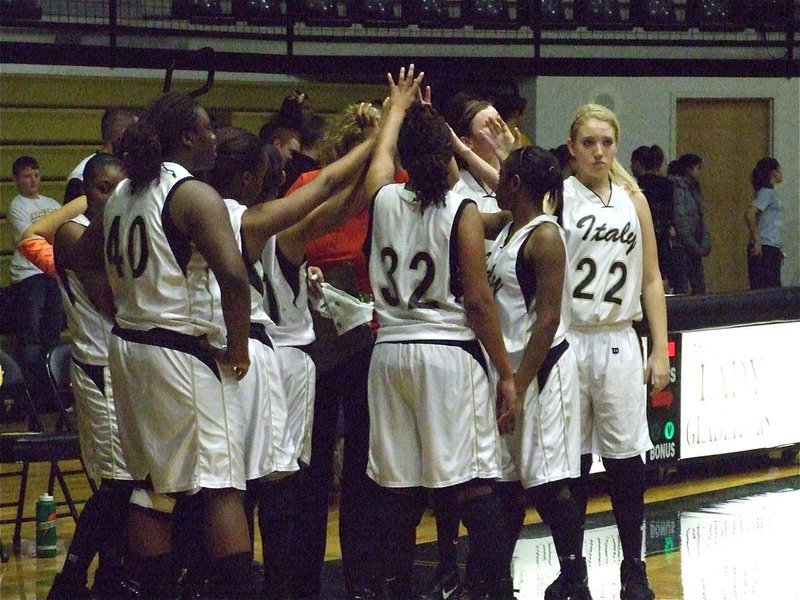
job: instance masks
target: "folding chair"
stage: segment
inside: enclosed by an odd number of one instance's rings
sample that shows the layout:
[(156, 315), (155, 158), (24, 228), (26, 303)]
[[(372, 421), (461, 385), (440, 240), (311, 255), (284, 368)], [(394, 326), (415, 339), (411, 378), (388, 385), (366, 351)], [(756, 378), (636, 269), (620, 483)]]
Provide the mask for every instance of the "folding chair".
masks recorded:
[(59, 413), (55, 431), (61, 432), (65, 431), (69, 432), (77, 430), (69, 411), (75, 402), (71, 384), (70, 369), (72, 358), (70, 345), (63, 343), (54, 347), (48, 354), (46, 363), (49, 380), (56, 399)]
[[(0, 463), (21, 465), (20, 469), (0, 474), (0, 477), (19, 477), (20, 481), (19, 493), (16, 501), (1, 503), (0, 507), (16, 506), (16, 516), (12, 519), (1, 519), (0, 523), (15, 523), (15, 527), (12, 542), (14, 550), (18, 552), (21, 542), (21, 526), (23, 522), (35, 521), (35, 516), (25, 516), (24, 512), (30, 463), (50, 463), (50, 476), (47, 492), (52, 494), (57, 480), (70, 512), (58, 516), (70, 515), (77, 522), (78, 512), (66, 481), (65, 474), (60, 465), (60, 461), (80, 460), (81, 456), (78, 434), (70, 431), (63, 432), (47, 431), (28, 392), (20, 366), (12, 356), (0, 349), (0, 365), (3, 371), (3, 380), (0, 389), (0, 400), (12, 397), (18, 402), (22, 402), (27, 406), (29, 413), (28, 430), (0, 432)], [(8, 560), (8, 556), (0, 540), (0, 559), (4, 562)]]

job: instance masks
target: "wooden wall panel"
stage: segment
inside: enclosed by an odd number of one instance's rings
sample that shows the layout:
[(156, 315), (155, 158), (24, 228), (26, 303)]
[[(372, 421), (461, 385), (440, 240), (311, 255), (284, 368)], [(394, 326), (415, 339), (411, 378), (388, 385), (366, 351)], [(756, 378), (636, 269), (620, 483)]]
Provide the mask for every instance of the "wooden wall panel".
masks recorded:
[(82, 159), (91, 154), (97, 150), (97, 144), (69, 145), (39, 145), (28, 143), (24, 145), (11, 144), (3, 146), (0, 156), (0, 171), (4, 181), (12, 181), (12, 164), (20, 156), (26, 155), (34, 157), (39, 163), (43, 179), (53, 180), (60, 179), (66, 183), (66, 178)]
[[(61, 201), (66, 184), (66, 178), (79, 161), (100, 147), (100, 123), (104, 109), (111, 106), (142, 108), (163, 91), (163, 73), (151, 78), (26, 74), (0, 74), (0, 183), (0, 217), (5, 216), (9, 203), (18, 194), (11, 173), (11, 165), (18, 156), (25, 154), (35, 157), (41, 165), (43, 178), (39, 193)], [(260, 82), (224, 80), (218, 75), (212, 89), (200, 99), (202, 104), (223, 122), (242, 127), (256, 133), (264, 123), (279, 110), (285, 97), (298, 88), (305, 93), (313, 111), (328, 117), (353, 102), (382, 99), (387, 90), (382, 82), (375, 85), (336, 83), (309, 80), (273, 82)], [(205, 79), (180, 80), (180, 73), (176, 72), (172, 88), (177, 91), (188, 92), (203, 86)], [(8, 280), (8, 261), (0, 261), (0, 283)], [(0, 230), (0, 253), (12, 251)]]
[[(3, 90), (0, 107), (63, 107), (98, 108), (102, 110), (109, 106), (118, 105), (144, 107), (162, 91), (163, 80), (157, 79), (61, 76), (55, 75), (3, 74), (0, 78), (0, 85)], [(257, 110), (275, 112), (279, 109), (284, 98), (294, 90), (299, 89), (306, 93), (314, 110), (323, 113), (335, 112), (352, 102), (382, 99), (386, 93), (386, 87), (382, 83), (375, 85), (319, 82), (315, 81), (287, 82), (251, 82), (220, 80), (219, 75), (213, 87), (202, 99), (204, 106), (248, 111)], [(201, 86), (205, 80), (184, 80), (175, 78), (171, 89), (187, 93)]]
[(67, 112), (62, 108), (17, 107), (0, 108), (2, 116), (2, 127), (0, 127), (0, 143), (5, 144), (36, 143), (49, 144), (47, 143), (95, 144), (99, 145), (101, 134), (100, 126), (103, 110), (95, 109), (72, 108)]
[[(51, 197), (60, 202), (62, 201), (66, 183), (63, 179), (48, 181), (41, 181), (39, 189), (40, 195)], [(0, 182), (0, 217), (5, 217), (10, 203), (18, 193), (16, 185), (13, 181)]]
[(10, 269), (11, 255), (0, 255), (0, 286), (6, 286), (10, 284)]
[(6, 219), (0, 219), (0, 254), (6, 254), (13, 253), (15, 249), (15, 245), (12, 227)]

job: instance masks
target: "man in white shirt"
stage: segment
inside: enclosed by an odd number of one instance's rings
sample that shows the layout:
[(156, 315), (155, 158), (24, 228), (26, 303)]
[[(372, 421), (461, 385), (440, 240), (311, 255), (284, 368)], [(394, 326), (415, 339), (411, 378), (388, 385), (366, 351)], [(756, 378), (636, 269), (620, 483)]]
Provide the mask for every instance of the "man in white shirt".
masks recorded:
[[(51, 394), (47, 379), (45, 362), (48, 352), (60, 342), (60, 334), (66, 324), (57, 284), (16, 250), (11, 263), (10, 272), (13, 292), (17, 306), (17, 325), (15, 333), (18, 357), (33, 398), (46, 402)], [(41, 175), (39, 165), (35, 158), (23, 155), (13, 163), (12, 171), (19, 193), (11, 202), (8, 215), (16, 244), (25, 229), (48, 213), (61, 207), (53, 198), (39, 195), (38, 191)]]

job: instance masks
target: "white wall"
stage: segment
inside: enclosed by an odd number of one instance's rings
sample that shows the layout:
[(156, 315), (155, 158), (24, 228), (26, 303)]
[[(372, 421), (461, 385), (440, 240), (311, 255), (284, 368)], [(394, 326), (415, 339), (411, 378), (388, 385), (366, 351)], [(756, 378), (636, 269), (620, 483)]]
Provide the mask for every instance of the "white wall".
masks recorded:
[(541, 77), (520, 83), (521, 92), (529, 99), (529, 111), (526, 131), (538, 145), (548, 148), (564, 143), (574, 110), (585, 102), (598, 102), (614, 109), (622, 124), (620, 160), (627, 169), (630, 152), (639, 145), (659, 144), (664, 150), (668, 160), (675, 158), (675, 123), (677, 98), (771, 98), (774, 106), (773, 139), (773, 154), (781, 163), (785, 181), (777, 190), (783, 202), (785, 260), (782, 273), (784, 285), (800, 285), (800, 80), (772, 78), (721, 78)]

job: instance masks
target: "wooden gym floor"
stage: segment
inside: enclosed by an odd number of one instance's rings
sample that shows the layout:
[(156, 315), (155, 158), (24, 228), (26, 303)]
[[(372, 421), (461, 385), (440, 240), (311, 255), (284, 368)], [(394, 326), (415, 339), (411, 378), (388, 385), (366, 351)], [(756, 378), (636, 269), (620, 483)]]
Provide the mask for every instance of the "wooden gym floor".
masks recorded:
[[(780, 459), (774, 454), (719, 459), (686, 465), (655, 482), (647, 492), (645, 535), (648, 573), (657, 598), (669, 600), (727, 600), (800, 599), (800, 563), (797, 559), (797, 542), (800, 538), (800, 465), (795, 452)], [(75, 525), (70, 517), (58, 518), (59, 554), (53, 559), (36, 559), (34, 553), (34, 523), (25, 523), (22, 530), (22, 547), (18, 555), (10, 551), (13, 523), (0, 525), (0, 537), (12, 557), (8, 563), (0, 566), (0, 597), (4, 600), (45, 598), (54, 575), (60, 570)], [(621, 553), (607, 497), (598, 491), (590, 501), (585, 550), (589, 566), (590, 587), (595, 600), (618, 598)], [(523, 534), (517, 546), (514, 564), (515, 585), (519, 600), (538, 600), (559, 570), (551, 540), (533, 508), (529, 509)], [(338, 528), (338, 510), (333, 501), (329, 516), (329, 537), (324, 574), (324, 597), (334, 599), (342, 596)], [(417, 532), (418, 543), (416, 580), (422, 585), (435, 568), (435, 523), (429, 512)], [(36, 498), (46, 488), (47, 467), (33, 464), (25, 515), (34, 515)], [(0, 479), (0, 501), (6, 502), (15, 500), (19, 481), (12, 477)], [(89, 487), (83, 477), (71, 476), (71, 488), (78, 499), (85, 496)], [(13, 508), (0, 511), (0, 519), (13, 518)], [(7, 472), (10, 467), (2, 465), (0, 472)], [(603, 480), (598, 475), (597, 488)]]

